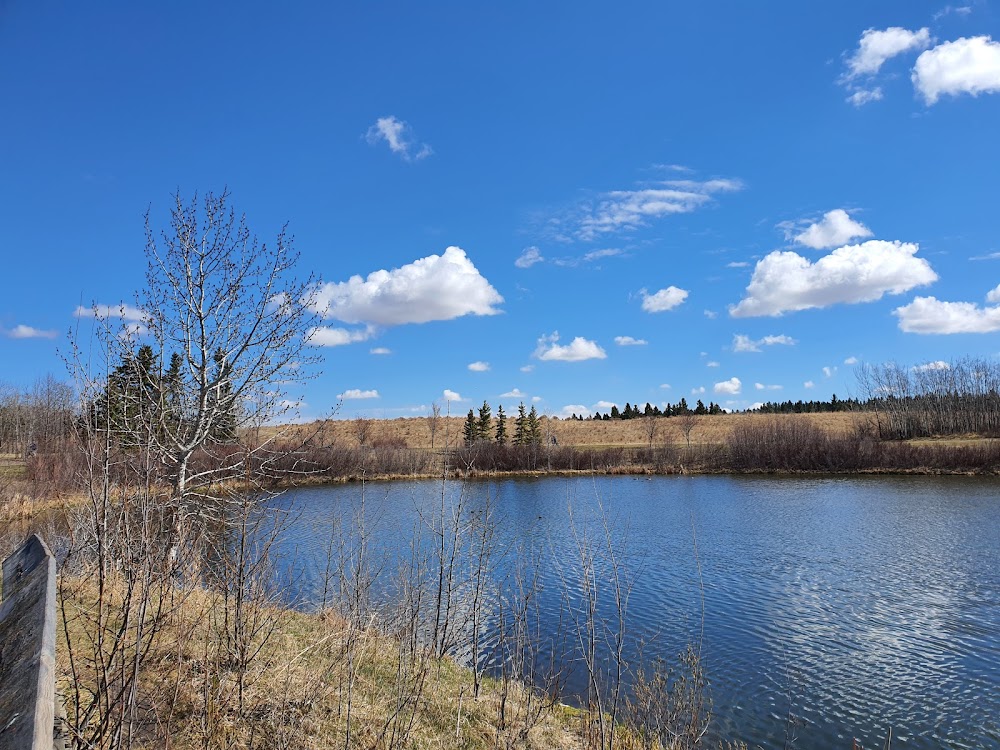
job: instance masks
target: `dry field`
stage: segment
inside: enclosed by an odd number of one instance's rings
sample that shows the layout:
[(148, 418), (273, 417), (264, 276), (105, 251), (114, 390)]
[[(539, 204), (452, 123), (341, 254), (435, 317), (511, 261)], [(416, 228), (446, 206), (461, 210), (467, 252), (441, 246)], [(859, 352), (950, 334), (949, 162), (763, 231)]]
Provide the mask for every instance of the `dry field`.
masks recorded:
[[(318, 440), (353, 447), (359, 444), (359, 434), (364, 433), (365, 443), (405, 441), (405, 447), (431, 449), (431, 421), (426, 416), (385, 420), (328, 420), (293, 428), (299, 435), (316, 434)], [(542, 416), (543, 435), (555, 437), (559, 445), (579, 447), (648, 446), (647, 422), (643, 419), (596, 421), (561, 420)], [(770, 415), (748, 414), (725, 414), (696, 417), (690, 436), (691, 445), (722, 444), (736, 424), (773, 419)], [(824, 413), (818, 414), (781, 415), (781, 419), (807, 421), (835, 434), (849, 433), (864, 415), (851, 413)], [(440, 417), (434, 439), (434, 448), (453, 447), (460, 444), (465, 417)], [(673, 444), (680, 445), (686, 443), (679, 418), (660, 418), (655, 420), (654, 445)], [(508, 435), (512, 435), (514, 428), (513, 418), (508, 418)]]

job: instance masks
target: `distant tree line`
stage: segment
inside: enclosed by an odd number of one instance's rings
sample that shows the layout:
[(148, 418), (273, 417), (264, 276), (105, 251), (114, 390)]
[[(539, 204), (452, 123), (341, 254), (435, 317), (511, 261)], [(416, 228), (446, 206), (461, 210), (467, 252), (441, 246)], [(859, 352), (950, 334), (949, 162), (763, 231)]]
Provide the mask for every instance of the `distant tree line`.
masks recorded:
[(518, 413), (514, 420), (514, 429), (512, 435), (508, 435), (507, 416), (500, 404), (494, 421), (490, 404), (485, 399), (477, 414), (474, 409), (469, 409), (463, 429), (463, 441), (465, 446), (469, 447), (482, 443), (494, 443), (501, 445), (511, 444), (516, 446), (541, 444), (542, 440), (541, 422), (534, 405), (528, 412), (523, 402), (519, 404)]
[(725, 412), (720, 405), (710, 401), (707, 407), (700, 398), (692, 409), (683, 396), (676, 404), (667, 403), (661, 408), (648, 402), (640, 409), (637, 402), (634, 406), (628, 401), (621, 410), (614, 404), (609, 412), (602, 413), (598, 411), (591, 415), (585, 417), (574, 413), (570, 416), (571, 420), (585, 421), (592, 420), (610, 420), (619, 419), (624, 420), (648, 417), (668, 417), (692, 415), (717, 415)]
[(31, 388), (24, 389), (0, 383), (0, 453), (22, 456), (37, 452), (52, 452), (64, 449), (73, 432), (74, 417), (77, 412), (74, 391), (69, 385), (50, 376), (39, 379)]
[(834, 393), (829, 401), (815, 400), (805, 401), (799, 400), (795, 401), (787, 400), (783, 402), (767, 402), (753, 409), (747, 411), (755, 413), (768, 414), (830, 413), (861, 410), (867, 407), (864, 402), (852, 398), (841, 400)]

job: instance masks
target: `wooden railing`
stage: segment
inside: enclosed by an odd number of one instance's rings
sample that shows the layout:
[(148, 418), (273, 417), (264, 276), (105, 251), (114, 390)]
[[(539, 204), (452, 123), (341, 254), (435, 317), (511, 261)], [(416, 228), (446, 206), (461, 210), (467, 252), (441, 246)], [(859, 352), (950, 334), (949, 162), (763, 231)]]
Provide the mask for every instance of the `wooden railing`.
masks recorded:
[(33, 535), (15, 552), (2, 563), (2, 597), (0, 601), (0, 750), (46, 750), (65, 748), (61, 706), (56, 706), (55, 683), (56, 598), (56, 561), (40, 536)]

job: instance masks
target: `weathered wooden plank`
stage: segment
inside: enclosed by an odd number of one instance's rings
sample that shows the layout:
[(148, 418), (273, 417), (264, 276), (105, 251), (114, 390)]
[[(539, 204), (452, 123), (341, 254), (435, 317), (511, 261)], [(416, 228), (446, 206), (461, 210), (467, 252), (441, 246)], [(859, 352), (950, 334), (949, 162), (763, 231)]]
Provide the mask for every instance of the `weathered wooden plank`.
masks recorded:
[(56, 616), (56, 575), (54, 558), (40, 537), (33, 534), (20, 549), (4, 561), (2, 568), (3, 578), (2, 601), (0, 605), (0, 750), (50, 750), (53, 746)]

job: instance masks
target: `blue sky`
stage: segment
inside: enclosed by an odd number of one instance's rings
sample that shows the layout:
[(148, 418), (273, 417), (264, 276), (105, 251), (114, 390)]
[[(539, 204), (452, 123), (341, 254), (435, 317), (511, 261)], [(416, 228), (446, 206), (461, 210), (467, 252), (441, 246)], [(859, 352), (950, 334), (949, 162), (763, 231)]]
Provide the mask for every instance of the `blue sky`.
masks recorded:
[(327, 315), (314, 339), (324, 373), (301, 392), (303, 417), (322, 416), (342, 400), (341, 416), (410, 417), (450, 398), (453, 414), (487, 400), (511, 410), (521, 399), (552, 415), (695, 397), (742, 409), (760, 401), (852, 395), (856, 362), (922, 363), (1000, 354), (1000, 136), (1000, 12), (995, 1), (942, 2), (467, 3), (63, 3), (9, 0), (0, 3), (2, 294), (0, 306), (0, 381), (25, 386), (47, 372), (59, 376), (76, 307), (132, 301), (143, 280), (143, 213), (164, 225), (172, 194), (228, 190), (256, 233), (267, 240), (288, 221), (305, 274), (321, 275)]

